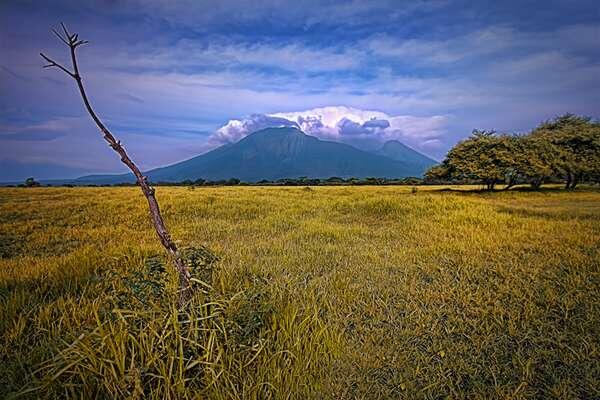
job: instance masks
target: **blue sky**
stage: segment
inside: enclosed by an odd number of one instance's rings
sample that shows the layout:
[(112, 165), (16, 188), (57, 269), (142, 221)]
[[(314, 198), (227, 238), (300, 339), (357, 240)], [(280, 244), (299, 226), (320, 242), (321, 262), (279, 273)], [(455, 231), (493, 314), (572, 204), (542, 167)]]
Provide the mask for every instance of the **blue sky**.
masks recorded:
[[(230, 119), (241, 120), (253, 114), (306, 115), (298, 112), (325, 107), (351, 119), (367, 110), (392, 122), (391, 127), (370, 137), (371, 130), (363, 130), (369, 146), (394, 137), (439, 160), (458, 139), (468, 136), (473, 128), (494, 129), (504, 132), (526, 132), (541, 121), (569, 111), (600, 118), (600, 3), (596, 1), (477, 1), (209, 1), (104, 1), (3, 1), (0, 10), (0, 180), (19, 180), (31, 175), (44, 179), (125, 171), (84, 112), (73, 81), (56, 70), (42, 69), (41, 51), (66, 63), (68, 50), (49, 33), (61, 21), (91, 43), (79, 51), (81, 72), (96, 110), (144, 169), (172, 163), (202, 153), (240, 134), (222, 131)], [(316, 135), (337, 140), (320, 130)]]

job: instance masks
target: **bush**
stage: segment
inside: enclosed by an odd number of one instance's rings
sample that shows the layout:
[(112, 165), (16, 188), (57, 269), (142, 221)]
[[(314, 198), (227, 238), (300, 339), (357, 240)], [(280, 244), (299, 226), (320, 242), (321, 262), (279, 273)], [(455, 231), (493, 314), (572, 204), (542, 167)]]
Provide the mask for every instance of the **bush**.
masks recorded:
[(35, 181), (33, 177), (30, 177), (25, 180), (24, 185), (26, 187), (37, 187), (41, 186), (39, 182)]

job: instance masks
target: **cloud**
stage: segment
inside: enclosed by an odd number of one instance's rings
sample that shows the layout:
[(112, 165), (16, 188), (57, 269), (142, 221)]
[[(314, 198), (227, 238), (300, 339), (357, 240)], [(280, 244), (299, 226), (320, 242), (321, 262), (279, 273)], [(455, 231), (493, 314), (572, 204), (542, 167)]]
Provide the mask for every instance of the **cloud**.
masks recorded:
[(139, 104), (144, 103), (144, 100), (141, 98), (131, 94), (127, 93), (120, 93), (115, 96), (117, 97), (124, 100), (131, 102), (137, 103)]
[[(208, 43), (200, 40), (180, 39), (173, 43), (152, 42), (139, 44), (132, 48), (120, 49), (117, 58), (119, 68), (142, 69), (151, 71), (174, 72), (179, 71), (188, 72), (192, 69), (220, 70), (268, 68), (287, 73), (301, 71), (314, 73), (351, 70), (360, 66), (361, 60), (364, 55), (351, 48), (340, 46), (314, 46), (299, 40), (292, 40), (285, 43), (280, 43), (272, 40), (250, 41), (239, 39), (234, 42), (230, 38), (218, 36)], [(114, 49), (106, 47), (96, 50), (95, 57), (102, 58), (114, 53)]]
[(228, 143), (234, 143), (251, 133), (263, 129), (271, 127), (299, 127), (296, 123), (287, 119), (279, 117), (260, 114), (253, 114), (246, 118), (240, 120), (236, 119), (231, 120), (225, 125), (217, 130), (214, 134), (209, 137), (208, 143), (212, 145), (217, 146)]
[(464, 68), (480, 68), (486, 65), (493, 65), (511, 58), (516, 55), (526, 55), (557, 51), (566, 54), (592, 54), (598, 50), (598, 38), (600, 30), (597, 24), (575, 24), (561, 27), (557, 29), (542, 31), (520, 30), (513, 27), (500, 25), (492, 26), (441, 39), (423, 38), (400, 38), (386, 33), (373, 35), (361, 41), (359, 46), (373, 57), (377, 57), (403, 64), (436, 68), (456, 67), (458, 63)]
[(24, 125), (8, 125), (0, 126), (0, 141), (50, 141), (66, 135), (66, 131), (70, 126), (73, 121), (73, 118), (59, 118), (32, 124)]
[[(307, 0), (298, 2), (275, 0), (252, 1), (248, 0), (223, 0), (210, 2), (187, 0), (172, 1), (160, 0), (130, 0), (117, 3), (122, 12), (142, 12), (152, 16), (156, 15), (174, 25), (183, 26), (190, 26), (199, 31), (230, 30), (239, 30), (254, 24), (265, 25), (269, 27), (283, 28), (306, 31), (324, 26), (330, 32), (340, 26), (351, 28), (381, 24), (390, 25), (402, 17), (407, 18), (415, 14), (434, 11), (445, 5), (446, 0), (414, 1), (380, 0), (373, 1), (343, 0), (326, 1), (316, 0)], [(249, 35), (255, 33), (250, 30)]]
[(259, 114), (252, 115), (246, 118), (230, 120), (227, 124), (220, 128), (209, 138), (209, 142), (215, 145), (235, 142), (255, 131), (269, 127), (276, 127), (289, 126), (297, 127), (306, 133), (323, 139), (351, 143), (358, 138), (380, 143), (393, 139), (402, 141), (417, 148), (426, 143), (428, 150), (432, 148), (435, 141), (446, 132), (447, 117), (438, 115), (427, 117), (421, 117), (406, 115), (393, 116), (379, 111), (372, 111), (343, 106), (329, 106), (302, 111), (274, 113), (269, 115)]
[(288, 119), (295, 122), (307, 133), (323, 138), (343, 141), (348, 138), (362, 137), (383, 141), (395, 139), (406, 141), (413, 145), (418, 145), (422, 139), (441, 136), (445, 131), (447, 120), (446, 116), (438, 115), (422, 117), (407, 115), (398, 115), (394, 116), (383, 112), (343, 106), (330, 106), (297, 112), (277, 113), (272, 115)]
[(283, 45), (270, 43), (250, 44), (246, 43), (210, 46), (203, 55), (207, 59), (213, 60), (230, 65), (235, 64), (254, 66), (262, 66), (283, 69), (289, 71), (325, 72), (329, 71), (346, 70), (356, 68), (359, 64), (359, 54), (351, 50), (332, 47), (313, 47), (300, 42)]
[(467, 62), (477, 59), (481, 62), (488, 62), (491, 55), (510, 49), (523, 47), (531, 43), (530, 37), (507, 27), (497, 26), (492, 26), (487, 28), (444, 39), (402, 39), (386, 34), (377, 34), (361, 42), (362, 46), (374, 56), (396, 61), (404, 64), (446, 68), (454, 63)]

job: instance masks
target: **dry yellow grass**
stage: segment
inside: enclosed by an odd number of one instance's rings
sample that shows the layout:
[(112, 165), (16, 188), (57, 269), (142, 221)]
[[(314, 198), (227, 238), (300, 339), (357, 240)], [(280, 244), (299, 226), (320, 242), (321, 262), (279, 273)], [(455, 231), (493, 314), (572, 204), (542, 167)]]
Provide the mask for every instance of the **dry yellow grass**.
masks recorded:
[[(572, 193), (552, 189), (537, 193), (512, 191), (491, 193), (442, 191), (435, 187), (389, 187), (285, 187), (157, 188), (166, 221), (180, 246), (208, 246), (220, 259), (212, 267), (212, 287), (182, 316), (159, 299), (142, 304), (128, 291), (130, 278), (144, 269), (153, 255), (163, 255), (149, 223), (143, 197), (137, 188), (72, 188), (0, 189), (0, 396), (48, 397), (213, 398), (600, 398), (600, 191), (586, 187)], [(173, 277), (165, 277), (168, 291)]]

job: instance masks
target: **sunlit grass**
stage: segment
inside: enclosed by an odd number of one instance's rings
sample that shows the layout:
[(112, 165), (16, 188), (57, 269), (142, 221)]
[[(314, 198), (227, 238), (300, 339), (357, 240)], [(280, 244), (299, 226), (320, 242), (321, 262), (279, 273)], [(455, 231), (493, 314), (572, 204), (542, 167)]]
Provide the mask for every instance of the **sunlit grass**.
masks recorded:
[(138, 188), (70, 188), (0, 189), (0, 397), (21, 392), (23, 397), (240, 398), (600, 398), (600, 191), (586, 187), (570, 193), (553, 188), (540, 192), (473, 192), (469, 186), (443, 192), (437, 187), (388, 187), (284, 187), (158, 188), (157, 193), (168, 225), (181, 246), (208, 246), (220, 259), (210, 267), (212, 287), (182, 314), (171, 308), (174, 277), (167, 273), (163, 295), (144, 304), (129, 292), (128, 279), (143, 270), (152, 257), (163, 254), (152, 230), (142, 196)]

